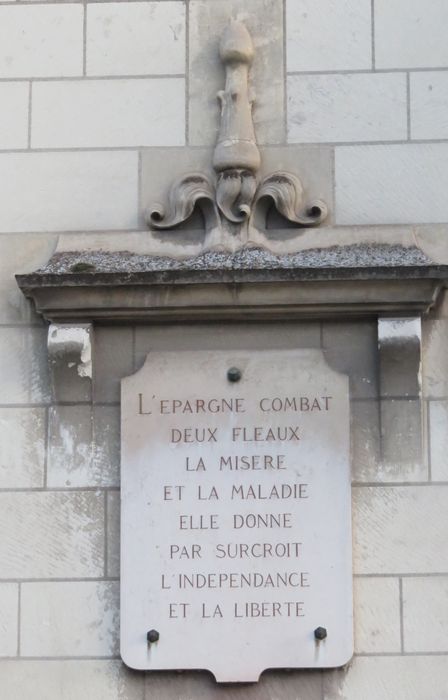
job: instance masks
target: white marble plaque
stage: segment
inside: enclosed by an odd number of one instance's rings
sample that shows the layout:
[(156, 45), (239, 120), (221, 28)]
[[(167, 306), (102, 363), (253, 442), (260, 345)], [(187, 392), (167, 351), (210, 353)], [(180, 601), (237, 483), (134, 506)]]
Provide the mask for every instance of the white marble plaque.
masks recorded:
[[(294, 351), (183, 352), (151, 353), (140, 371), (122, 382), (121, 656), (127, 665), (136, 669), (210, 669), (218, 682), (252, 682), (267, 668), (341, 667), (353, 654), (348, 379), (329, 368), (319, 350)], [(242, 375), (239, 381), (229, 381), (228, 370), (236, 367)], [(158, 641), (147, 642), (149, 630), (157, 631)], [(317, 627), (327, 631), (324, 639), (315, 638)]]

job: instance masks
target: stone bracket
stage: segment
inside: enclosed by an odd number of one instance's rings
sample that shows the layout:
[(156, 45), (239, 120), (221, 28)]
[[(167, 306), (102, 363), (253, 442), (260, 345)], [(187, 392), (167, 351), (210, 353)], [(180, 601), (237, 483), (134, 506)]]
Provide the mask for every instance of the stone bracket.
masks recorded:
[(380, 421), (381, 457), (383, 468), (387, 471), (406, 463), (408, 470), (412, 471), (411, 459), (417, 471), (419, 465), (425, 462), (425, 407), (422, 395), (421, 362), (422, 358), (421, 337), (421, 317), (385, 318), (381, 316), (378, 320), (378, 342), (380, 373)]
[(48, 355), (53, 396), (55, 402), (73, 401), (90, 402), (92, 398), (92, 349), (93, 327), (91, 323), (51, 323), (48, 330)]

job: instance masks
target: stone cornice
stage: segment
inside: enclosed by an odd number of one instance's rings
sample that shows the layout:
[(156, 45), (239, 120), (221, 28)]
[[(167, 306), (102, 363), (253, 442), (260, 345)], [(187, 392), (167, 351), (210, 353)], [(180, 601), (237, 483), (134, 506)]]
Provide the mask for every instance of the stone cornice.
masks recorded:
[[(415, 251), (408, 252), (410, 264), (363, 266), (288, 266), (287, 256), (278, 259), (277, 264), (267, 261), (260, 267), (248, 267), (222, 258), (217, 262), (194, 259), (170, 268), (159, 257), (148, 262), (145, 270), (132, 270), (112, 264), (121, 258), (118, 254), (102, 254), (103, 271), (84, 257), (84, 262), (79, 262), (79, 255), (66, 254), (62, 259), (53, 258), (48, 267), (34, 273), (17, 276), (18, 284), (26, 296), (33, 299), (37, 311), (51, 322), (134, 322), (256, 320), (276, 320), (310, 318), (399, 315), (422, 315), (430, 309), (448, 277), (448, 266), (414, 262)], [(127, 258), (124, 253), (121, 259), (124, 264)]]

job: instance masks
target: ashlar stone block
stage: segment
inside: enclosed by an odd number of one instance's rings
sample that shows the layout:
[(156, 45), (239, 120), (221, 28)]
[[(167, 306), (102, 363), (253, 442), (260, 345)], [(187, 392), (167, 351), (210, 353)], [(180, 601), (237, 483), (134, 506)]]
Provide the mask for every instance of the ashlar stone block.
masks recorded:
[(325, 673), (323, 699), (328, 700), (386, 700), (441, 700), (446, 697), (448, 690), (448, 657), (438, 656), (376, 656), (355, 658), (351, 664), (343, 669)]
[(44, 482), (46, 436), (46, 411), (42, 408), (0, 408), (0, 488), (33, 488), (42, 487)]
[(27, 6), (13, 5), (0, 7), (0, 78), (45, 77), (57, 77), (82, 75), (83, 57), (83, 8), (81, 4), (69, 3), (54, 3)]
[(292, 75), (288, 77), (287, 85), (288, 97), (288, 142), (304, 143), (308, 142), (323, 143), (327, 142), (378, 141), (399, 140), (407, 138), (407, 102), (405, 74), (371, 74), (320, 75)]
[(448, 221), (448, 202), (444, 195), (448, 186), (448, 144), (413, 144), (350, 146), (340, 146), (335, 149), (336, 206), (336, 222), (342, 225), (424, 223), (436, 223)]
[(185, 83), (183, 78), (166, 78), (142, 79), (91, 80), (85, 81), (46, 81), (35, 84), (33, 97), (31, 144), (35, 148), (133, 147), (144, 146), (179, 146), (185, 143)]
[(29, 94), (30, 86), (25, 82), (0, 83), (0, 102), (2, 106), (0, 113), (0, 149), (18, 149), (27, 147), (28, 139), (28, 110)]
[(119, 479), (119, 409), (115, 406), (99, 406), (80, 405), (76, 406), (58, 406), (50, 409), (49, 424), (48, 486), (66, 488), (98, 486), (107, 487), (118, 485)]
[(371, 47), (371, 7), (370, 0), (296, 0), (286, 0), (287, 58), (287, 72), (306, 71), (326, 71), (370, 69), (372, 64)]
[(152, 351), (168, 350), (176, 347), (179, 351), (201, 349), (259, 349), (262, 345), (264, 349), (279, 349), (316, 348), (320, 347), (320, 322), (305, 322), (298, 324), (265, 324), (249, 325), (242, 327), (236, 324), (194, 325), (187, 326), (179, 325), (170, 327), (162, 326), (137, 326), (135, 347), (136, 355), (136, 367), (141, 366), (147, 354)]
[(429, 434), (431, 474), (432, 481), (448, 481), (448, 401), (441, 400), (439, 401), (429, 401)]
[(448, 126), (444, 117), (448, 107), (448, 73), (443, 71), (431, 72), (421, 72), (411, 73), (410, 81), (411, 139), (446, 139), (448, 135)]
[(0, 541), (0, 579), (23, 578), (81, 578), (102, 576), (104, 564), (104, 495), (93, 491), (79, 491), (71, 493), (61, 492), (0, 492), (0, 530), (2, 534)]
[(120, 379), (133, 373), (133, 328), (128, 326), (117, 327), (107, 326), (95, 327), (94, 360), (93, 389), (94, 402), (99, 403), (118, 402), (120, 398)]
[[(117, 151), (113, 152), (92, 151), (88, 152), (56, 152), (0, 153), (0, 186), (2, 193), (2, 208), (0, 214), (0, 232), (49, 232), (137, 228), (138, 156), (136, 152)], [(19, 8), (29, 11), (30, 5)], [(58, 7), (66, 6), (62, 2)]]
[(380, 577), (370, 578), (354, 578), (354, 612), (355, 634), (355, 653), (385, 653), (400, 652), (401, 648), (400, 629), (400, 609), (399, 582), (397, 578)]
[(384, 475), (381, 468), (380, 411), (379, 401), (374, 400), (359, 400), (351, 402), (351, 435), (352, 457), (352, 477), (355, 482), (384, 482)]
[(44, 582), (22, 584), (21, 609), (21, 655), (33, 657), (48, 656), (52, 657), (67, 656), (112, 656), (118, 654), (119, 600), (118, 582), (83, 581), (81, 582)]
[(19, 586), (15, 583), (0, 583), (0, 657), (8, 657), (17, 655), (18, 645), (18, 616), (19, 594)]
[(424, 434), (423, 430), (425, 419), (421, 401), (417, 399), (384, 400), (381, 403), (381, 433), (382, 455), (382, 471), (385, 477), (385, 481), (405, 482), (416, 481), (426, 481), (428, 477), (428, 469), (426, 456), (424, 452)]
[(385, 487), (381, 486), (353, 488), (353, 510), (354, 572), (358, 574), (406, 574), (443, 573), (448, 570), (448, 549), (446, 545), (446, 533), (448, 529), (448, 511), (446, 507), (446, 500), (448, 496), (448, 486), (408, 486)]
[(321, 692), (322, 680), (320, 671), (265, 671), (256, 684), (217, 685), (211, 674), (204, 672), (185, 672), (181, 674), (169, 674), (157, 672), (146, 673), (145, 686), (145, 700), (171, 700), (175, 698), (181, 700), (245, 700), (321, 700)]
[(46, 329), (33, 327), (8, 327), (2, 326), (0, 330), (0, 384), (2, 388), (2, 404), (23, 404), (47, 402), (50, 398), (50, 391), (48, 373), (46, 343)]
[(121, 2), (92, 3), (87, 6), (87, 46), (86, 51), (87, 75), (137, 75), (180, 74), (185, 72), (185, 6), (184, 2), (167, 0), (163, 2)]
[(144, 686), (144, 677), (127, 669), (120, 660), (10, 660), (0, 662), (0, 673), (2, 680), (2, 692), (5, 698), (17, 700), (53, 700), (123, 700), (143, 700)]
[(441, 577), (430, 577), (408, 578), (403, 579), (403, 616), (404, 650), (408, 652), (424, 653), (429, 652), (448, 652), (448, 576)]
[(444, 67), (448, 66), (448, 49), (444, 29), (448, 21), (448, 6), (444, 0), (432, 0), (428, 3), (424, 0), (375, 0), (375, 44), (376, 68), (421, 68)]
[(107, 552), (106, 556), (107, 560), (106, 571), (106, 575), (110, 577), (119, 577), (120, 573), (120, 493), (117, 491), (109, 491), (107, 494)]

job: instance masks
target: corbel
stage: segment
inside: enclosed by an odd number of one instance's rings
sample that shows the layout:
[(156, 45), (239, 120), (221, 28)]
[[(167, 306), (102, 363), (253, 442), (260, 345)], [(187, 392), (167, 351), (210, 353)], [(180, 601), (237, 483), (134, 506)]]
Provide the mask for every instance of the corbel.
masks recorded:
[[(422, 346), (421, 317), (402, 317), (392, 318), (378, 317), (378, 342), (380, 379), (380, 429), (382, 469), (386, 471), (396, 468), (398, 481), (405, 467), (408, 477), (412, 477), (413, 471), (421, 473), (421, 465), (425, 463), (424, 445), (425, 441), (425, 406), (422, 395)], [(401, 448), (397, 450), (397, 444), (401, 444)], [(393, 478), (392, 472), (388, 477)]]
[(90, 402), (92, 398), (92, 351), (93, 325), (89, 323), (51, 323), (48, 329), (47, 345), (53, 396), (55, 402)]

